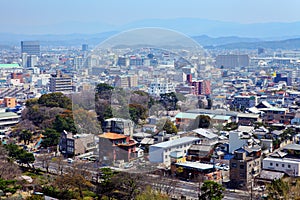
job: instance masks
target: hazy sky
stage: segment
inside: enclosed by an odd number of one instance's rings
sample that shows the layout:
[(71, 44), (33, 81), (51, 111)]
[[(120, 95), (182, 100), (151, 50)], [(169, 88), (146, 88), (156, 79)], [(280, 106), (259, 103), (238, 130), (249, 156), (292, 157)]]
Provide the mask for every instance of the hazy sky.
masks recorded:
[(187, 17), (228, 21), (243, 23), (268, 22), (285, 22), (300, 21), (300, 15), (299, 11), (300, 5), (300, 1), (296, 0), (216, 0), (152, 0), (148, 1), (144, 0), (0, 0), (0, 32), (6, 32), (5, 29), (9, 29), (13, 26), (33, 26), (48, 25), (72, 21), (87, 22), (101, 22), (115, 25), (119, 25), (138, 20), (156, 18), (176, 18)]

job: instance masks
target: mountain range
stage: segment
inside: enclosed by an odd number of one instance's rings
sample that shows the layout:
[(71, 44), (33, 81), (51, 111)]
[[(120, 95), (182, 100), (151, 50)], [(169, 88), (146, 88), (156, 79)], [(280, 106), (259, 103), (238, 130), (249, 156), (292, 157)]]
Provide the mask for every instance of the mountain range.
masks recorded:
[[(201, 45), (208, 48), (255, 48), (259, 47), (272, 48), (300, 49), (300, 22), (292, 22), (288, 23), (278, 22), (245, 24), (212, 20), (192, 18), (178, 18), (174, 19), (149, 19), (137, 21), (122, 25), (114, 25), (97, 22), (90, 22), (86, 23), (80, 22), (69, 22), (57, 24), (31, 27), (19, 27), (19, 34), (9, 32), (13, 27), (5, 27), (6, 32), (0, 33), (0, 45), (19, 45), (21, 40), (40, 40), (42, 45), (52, 45), (56, 46), (63, 45), (77, 46), (83, 43), (87, 43), (92, 46), (98, 44), (111, 36), (124, 31), (138, 28), (149, 27), (157, 27), (177, 31), (191, 37)], [(28, 34), (30, 33), (40, 33), (38, 34)]]

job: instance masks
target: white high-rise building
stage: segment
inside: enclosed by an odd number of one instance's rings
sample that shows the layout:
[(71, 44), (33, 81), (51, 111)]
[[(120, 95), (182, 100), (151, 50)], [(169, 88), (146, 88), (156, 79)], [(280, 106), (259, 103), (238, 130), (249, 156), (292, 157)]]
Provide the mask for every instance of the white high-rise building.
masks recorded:
[(161, 94), (165, 94), (173, 92), (175, 92), (175, 85), (171, 82), (164, 80), (160, 80), (157, 78), (156, 77), (155, 82), (151, 83), (148, 89), (148, 93), (153, 96), (160, 96)]

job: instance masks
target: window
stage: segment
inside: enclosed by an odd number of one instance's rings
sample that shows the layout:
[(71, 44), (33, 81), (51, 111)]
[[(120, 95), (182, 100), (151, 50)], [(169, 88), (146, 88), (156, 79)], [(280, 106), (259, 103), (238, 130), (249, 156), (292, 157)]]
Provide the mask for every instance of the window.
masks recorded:
[(169, 158), (168, 157), (168, 155), (165, 155), (165, 159)]
[(284, 163), (283, 165), (282, 163), (282, 167), (285, 167)]
[(276, 163), (276, 167), (278, 167), (278, 163)]
[(236, 168), (237, 166), (237, 164), (236, 163), (232, 163), (231, 166), (232, 168)]
[(289, 163), (288, 168), (291, 168), (291, 165)]
[(244, 169), (244, 165), (240, 165), (240, 169)]
[(273, 166), (273, 163), (270, 163), (270, 166)]

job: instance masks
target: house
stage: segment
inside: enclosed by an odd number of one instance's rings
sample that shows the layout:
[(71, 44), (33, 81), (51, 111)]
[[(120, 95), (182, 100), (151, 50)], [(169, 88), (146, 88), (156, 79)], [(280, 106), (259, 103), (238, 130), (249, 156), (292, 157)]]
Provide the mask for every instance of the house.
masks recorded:
[(218, 141), (218, 135), (213, 133), (212, 132), (211, 130), (200, 128), (192, 130), (193, 136), (197, 137), (201, 139), (201, 143), (203, 144), (207, 144), (212, 145), (217, 143)]
[(214, 145), (206, 144), (194, 144), (196, 145), (192, 145), (188, 150), (188, 152), (187, 156), (188, 160), (193, 161), (204, 161), (208, 162), (210, 161), (210, 157), (213, 153), (214, 149)]
[(290, 144), (285, 146), (283, 152), (278, 151), (272, 154), (268, 157), (264, 159), (263, 159), (262, 163), (264, 171), (265, 170), (270, 170), (280, 172), (284, 172), (284, 173), (289, 175), (290, 176), (294, 176), (299, 177), (300, 175), (300, 159), (296, 152), (300, 153), (300, 145), (296, 144)]
[(149, 161), (153, 163), (160, 163), (164, 164), (167, 168), (171, 166), (171, 161), (170, 154), (175, 151), (181, 151), (185, 156), (187, 153), (189, 148), (194, 144), (199, 144), (201, 140), (200, 138), (194, 137), (184, 137), (170, 141), (163, 142), (149, 146)]
[(250, 133), (237, 131), (230, 131), (229, 134), (229, 153), (233, 153), (236, 150), (244, 146), (248, 146), (251, 147), (255, 145), (257, 145), (261, 142), (257, 139), (254, 139)]
[(259, 139), (266, 138), (266, 136), (269, 132), (270, 131), (266, 128), (262, 126), (260, 127), (256, 129), (255, 128), (253, 135), (254, 135)]
[(230, 161), (230, 177), (231, 185), (232, 187), (236, 187), (247, 186), (256, 176), (260, 174), (261, 168), (261, 152), (260, 148), (252, 148), (244, 147), (238, 149), (234, 152), (234, 156)]
[(263, 122), (262, 121), (259, 114), (245, 113), (239, 113), (237, 116), (238, 120), (238, 124), (240, 125), (251, 126), (255, 123), (259, 122)]
[(171, 173), (177, 177), (187, 180), (194, 180), (198, 182), (208, 180), (212, 180), (217, 182), (221, 182), (222, 178), (222, 173), (220, 170), (216, 170), (212, 164), (203, 163), (199, 162), (195, 162), (185, 161), (187, 162), (182, 162), (172, 163)]
[(103, 127), (103, 132), (109, 132), (123, 134), (132, 138), (133, 135), (134, 123), (133, 121), (127, 119), (117, 118), (111, 118), (105, 120), (102, 129)]
[(127, 162), (131, 160), (131, 159), (135, 157), (136, 149), (136, 142), (133, 140), (128, 136), (121, 134), (109, 132), (106, 132), (100, 135), (99, 136), (99, 161), (103, 164), (107, 164), (109, 165), (113, 163), (118, 160), (124, 160)]
[(297, 111), (294, 118), (291, 120), (291, 124), (294, 125), (300, 125), (300, 110), (297, 110)]
[(59, 149), (62, 154), (66, 157), (71, 157), (89, 152), (94, 152), (97, 148), (94, 136), (93, 134), (77, 134), (69, 133), (65, 131), (63, 131), (60, 138), (59, 145)]
[(151, 133), (155, 133), (157, 130), (157, 126), (153, 124), (146, 124), (142, 127), (142, 131), (144, 132)]

